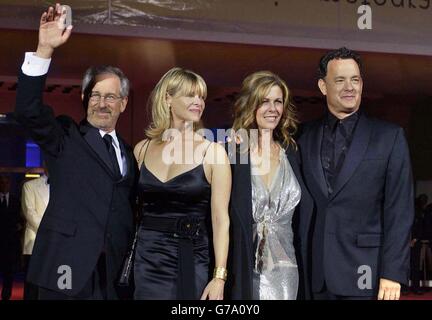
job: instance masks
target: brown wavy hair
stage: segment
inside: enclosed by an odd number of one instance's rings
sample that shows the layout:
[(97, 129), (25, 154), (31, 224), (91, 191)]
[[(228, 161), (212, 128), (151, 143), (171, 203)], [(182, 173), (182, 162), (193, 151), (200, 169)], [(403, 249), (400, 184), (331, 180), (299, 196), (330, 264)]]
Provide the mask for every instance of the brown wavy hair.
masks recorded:
[(297, 149), (297, 145), (293, 137), (297, 131), (298, 123), (297, 115), (295, 106), (292, 104), (290, 92), (285, 82), (277, 75), (269, 71), (259, 71), (249, 75), (244, 79), (240, 93), (234, 105), (234, 119), (233, 128), (236, 132), (241, 129), (258, 129), (256, 118), (256, 114), (257, 110), (261, 105), (273, 86), (277, 86), (282, 90), (283, 96), (283, 112), (280, 120), (277, 126), (273, 132), (273, 136), (274, 140), (280, 143), (284, 149), (290, 145)]

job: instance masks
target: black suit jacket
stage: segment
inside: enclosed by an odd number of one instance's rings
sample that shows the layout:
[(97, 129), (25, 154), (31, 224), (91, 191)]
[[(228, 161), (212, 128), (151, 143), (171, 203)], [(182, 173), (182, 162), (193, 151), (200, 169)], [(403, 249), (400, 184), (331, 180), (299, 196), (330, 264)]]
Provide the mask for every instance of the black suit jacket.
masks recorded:
[[(304, 129), (299, 141), (303, 164), (302, 168), (306, 184), (316, 203), (316, 215), (301, 215), (300, 229), (303, 263), (309, 267), (313, 264), (321, 269), (314, 273), (312, 287), (316, 292), (322, 286), (324, 278), (329, 291), (337, 295), (350, 296), (372, 296), (377, 293), (380, 277), (406, 284), (408, 279), (409, 259), (409, 236), (414, 214), (413, 182), (408, 148), (403, 129), (395, 125), (374, 119), (370, 119), (361, 114), (343, 165), (336, 179), (332, 195), (328, 194), (320, 156), (324, 119), (310, 123)], [(311, 232), (313, 237), (322, 235), (322, 261), (318, 261), (316, 251), (310, 260)], [(314, 229), (314, 220), (319, 225)], [(361, 279), (362, 274), (367, 277)]]
[[(230, 273), (227, 282), (227, 299), (248, 300), (252, 299), (252, 283), (253, 271), (255, 260), (255, 253), (253, 247), (253, 236), (252, 197), (251, 172), (249, 155), (247, 155), (247, 163), (243, 164), (240, 161), (239, 150), (237, 150), (237, 162), (231, 165), (232, 173), (232, 185), (230, 205), (230, 246), (228, 262), (228, 269)], [(289, 147), (286, 152), (289, 161), (301, 188), (301, 199), (300, 203), (297, 207), (293, 218), (294, 244), (296, 251), (300, 282), (299, 289), (298, 298), (301, 299), (305, 298), (305, 293), (304, 272), (300, 255), (298, 236), (298, 216), (304, 214), (311, 215), (313, 208), (313, 202), (311, 197), (303, 182), (300, 167), (299, 153), (293, 147)]]
[[(121, 180), (116, 180), (106, 147), (97, 129), (92, 127), (85, 121), (78, 125), (69, 117), (63, 116), (55, 118), (50, 107), (43, 105), (42, 94), (45, 84), (46, 76), (30, 77), (20, 73), (19, 78), (15, 114), (18, 121), (29, 130), (32, 137), (43, 150), (50, 177), (50, 200), (38, 231), (28, 272), (28, 280), (37, 285), (74, 297), (83, 289), (95, 270), (98, 259), (102, 252), (106, 252), (108, 298), (113, 299), (117, 297), (114, 291), (114, 283), (120, 271), (123, 259), (126, 253), (133, 234), (134, 217), (131, 205), (135, 199), (134, 189), (137, 169), (131, 148), (119, 137), (121, 150), (127, 161), (127, 172)], [(63, 275), (62, 266), (70, 266), (72, 284), (71, 288), (60, 289), (58, 285), (59, 277)]]

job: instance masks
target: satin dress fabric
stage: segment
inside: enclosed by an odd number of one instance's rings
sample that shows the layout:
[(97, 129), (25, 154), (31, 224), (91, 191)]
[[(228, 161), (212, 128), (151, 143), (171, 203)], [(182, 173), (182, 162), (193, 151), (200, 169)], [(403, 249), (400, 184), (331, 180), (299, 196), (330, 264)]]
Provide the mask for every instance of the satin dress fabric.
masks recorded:
[(186, 261), (193, 264), (194, 268), (191, 278), (184, 279), (185, 275), (179, 273), (179, 266), (182, 262), (180, 252), (180, 239), (169, 233), (145, 229), (140, 225), (138, 233), (134, 265), (134, 273), (135, 289), (134, 298), (138, 300), (177, 300), (192, 299), (182, 295), (177, 287), (179, 283), (189, 286), (193, 286), (194, 295), (193, 299), (199, 299), (209, 280), (209, 237), (205, 226), (209, 224), (211, 191), (211, 187), (206, 178), (202, 164), (165, 182), (161, 181), (142, 163), (138, 186), (140, 195), (143, 199), (142, 214), (157, 217), (175, 218), (192, 216), (201, 219), (203, 227), (196, 239), (191, 240), (191, 255), (194, 261)]

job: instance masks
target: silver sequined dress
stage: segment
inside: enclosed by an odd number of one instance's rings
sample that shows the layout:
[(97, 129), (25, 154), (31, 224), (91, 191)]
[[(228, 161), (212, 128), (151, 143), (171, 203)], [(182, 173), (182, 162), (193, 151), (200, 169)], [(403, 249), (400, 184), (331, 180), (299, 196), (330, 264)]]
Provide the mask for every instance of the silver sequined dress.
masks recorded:
[(280, 163), (269, 189), (264, 183), (260, 175), (255, 175), (252, 166), (252, 199), (255, 258), (253, 289), (253, 298), (257, 300), (292, 300), (296, 299), (298, 288), (299, 279), (293, 241), (292, 216), (301, 197), (301, 189), (284, 151), (280, 150)]

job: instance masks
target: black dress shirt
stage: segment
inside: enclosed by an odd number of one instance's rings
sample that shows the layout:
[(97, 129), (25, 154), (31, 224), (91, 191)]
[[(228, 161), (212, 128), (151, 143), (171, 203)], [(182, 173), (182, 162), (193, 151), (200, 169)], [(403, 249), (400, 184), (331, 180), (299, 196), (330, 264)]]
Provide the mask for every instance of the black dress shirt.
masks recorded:
[(334, 116), (332, 113), (328, 112), (325, 120), (321, 150), (321, 159), (325, 177), (326, 179), (329, 194), (333, 193), (334, 182), (343, 164), (347, 152), (350, 146), (355, 128), (358, 121), (359, 115), (357, 112), (341, 120)]

